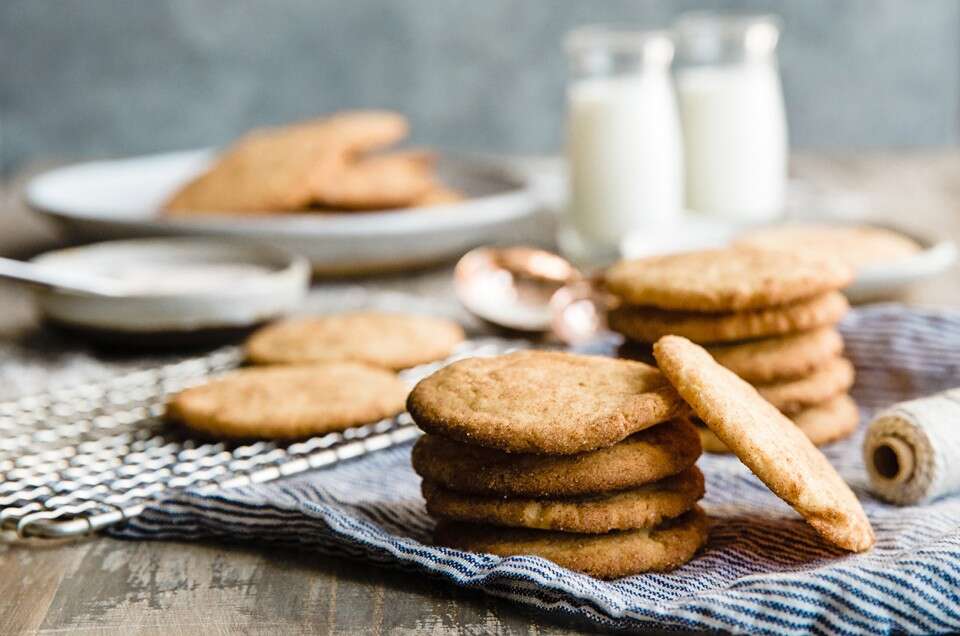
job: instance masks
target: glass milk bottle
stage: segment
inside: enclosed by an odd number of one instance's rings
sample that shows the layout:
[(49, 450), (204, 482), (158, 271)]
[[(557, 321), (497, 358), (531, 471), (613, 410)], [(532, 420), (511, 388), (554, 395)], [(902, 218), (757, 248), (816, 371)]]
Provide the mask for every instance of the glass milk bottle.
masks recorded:
[(781, 215), (784, 207), (788, 150), (786, 118), (776, 55), (776, 48), (780, 32), (779, 22), (774, 16), (696, 12), (682, 15), (676, 22), (674, 31), (677, 48), (676, 81), (684, 139), (686, 207), (691, 210), (745, 222), (769, 221)]
[(559, 237), (561, 251), (577, 262), (598, 264), (617, 257), (620, 242), (626, 234), (680, 216), (683, 202), (682, 139), (670, 67), (674, 50), (670, 37), (663, 32), (626, 30), (614, 27), (591, 26), (572, 31), (566, 42), (571, 71), (568, 89), (567, 150), (569, 177), (569, 198)]

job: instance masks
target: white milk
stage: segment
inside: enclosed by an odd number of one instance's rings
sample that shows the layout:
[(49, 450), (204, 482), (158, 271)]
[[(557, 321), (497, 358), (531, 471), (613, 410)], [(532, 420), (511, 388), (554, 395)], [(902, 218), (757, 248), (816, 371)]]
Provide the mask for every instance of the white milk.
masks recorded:
[(631, 75), (582, 79), (573, 82), (569, 89), (569, 111), (567, 148), (570, 176), (569, 220), (582, 239), (615, 247), (626, 233), (645, 225), (677, 217), (683, 210), (683, 179), (682, 142), (672, 81), (666, 69), (656, 69)]
[(694, 67), (679, 71), (676, 78), (683, 129), (686, 172), (686, 204), (688, 209), (742, 221), (762, 221), (777, 218), (784, 206), (787, 166), (787, 131), (782, 92), (775, 64), (757, 62), (723, 66)]

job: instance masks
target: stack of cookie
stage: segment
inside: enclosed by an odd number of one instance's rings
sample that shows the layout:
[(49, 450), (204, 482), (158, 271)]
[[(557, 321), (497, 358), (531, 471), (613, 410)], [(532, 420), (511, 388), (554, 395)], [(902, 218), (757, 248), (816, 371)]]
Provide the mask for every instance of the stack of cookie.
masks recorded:
[(639, 362), (552, 352), (522, 352), (496, 357), (467, 359), (446, 367), (417, 384), (407, 402), (408, 412), (427, 433), (413, 448), (413, 467), (423, 478), (422, 491), (430, 514), (439, 520), (434, 537), (440, 545), (504, 556), (532, 554), (604, 579), (671, 569), (688, 561), (707, 539), (706, 517), (696, 503), (704, 493), (703, 477), (695, 463), (701, 451), (697, 431), (686, 418), (689, 409), (659, 370)]
[[(675, 254), (621, 262), (610, 268), (605, 277), (606, 286), (622, 303), (608, 315), (611, 328), (625, 336), (624, 355), (643, 359), (649, 355), (650, 345), (663, 336), (674, 333), (704, 345), (717, 361), (754, 385), (760, 394), (786, 415), (818, 446), (843, 438), (853, 433), (859, 421), (856, 405), (847, 394), (854, 381), (854, 366), (842, 356), (843, 342), (835, 327), (848, 310), (848, 303), (839, 291), (852, 280), (852, 271), (842, 261), (788, 252), (734, 248)], [(708, 429), (701, 427), (704, 449), (723, 453), (727, 448)]]

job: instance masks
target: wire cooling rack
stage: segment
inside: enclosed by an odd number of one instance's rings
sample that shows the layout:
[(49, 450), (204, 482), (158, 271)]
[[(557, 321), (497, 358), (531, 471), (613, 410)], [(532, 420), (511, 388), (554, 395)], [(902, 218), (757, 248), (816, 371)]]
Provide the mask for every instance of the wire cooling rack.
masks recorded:
[[(59, 538), (90, 533), (140, 514), (149, 501), (183, 488), (219, 489), (260, 483), (326, 466), (408, 441), (420, 434), (407, 414), (294, 443), (261, 441), (247, 444), (212, 441), (194, 438), (183, 428), (162, 421), (162, 413), (167, 395), (239, 366), (242, 360), (239, 348), (229, 347), (195, 358), (101, 382), (0, 403), (0, 529), (16, 531), (20, 536)], [(400, 377), (412, 384), (446, 364), (460, 358), (502, 353), (525, 346), (521, 341), (490, 339), (467, 341), (447, 360), (402, 371)]]

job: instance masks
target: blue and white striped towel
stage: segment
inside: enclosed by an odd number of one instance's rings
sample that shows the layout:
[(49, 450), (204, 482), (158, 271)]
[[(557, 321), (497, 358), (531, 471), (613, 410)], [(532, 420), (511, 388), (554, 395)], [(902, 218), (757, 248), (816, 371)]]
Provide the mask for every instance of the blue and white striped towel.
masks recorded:
[[(189, 492), (156, 505), (114, 532), (116, 536), (134, 539), (202, 539), (252, 540), (339, 554), (418, 571), (548, 611), (576, 615), (606, 627), (712, 629), (778, 634), (793, 633), (855, 634), (892, 632), (941, 633), (960, 630), (960, 497), (948, 497), (925, 506), (901, 508), (887, 505), (869, 496), (860, 455), (861, 435), (827, 449), (828, 456), (857, 491), (878, 535), (877, 546), (867, 554), (853, 555), (829, 548), (800, 518), (732, 457), (704, 456), (699, 463), (707, 477), (706, 509), (715, 522), (707, 549), (690, 563), (672, 573), (640, 575), (607, 582), (572, 572), (537, 557), (504, 558), (430, 546), (431, 527), (419, 493), (419, 480), (410, 467), (408, 445), (295, 479), (204, 496)], [(855, 393), (867, 418), (877, 407), (960, 384), (960, 313), (907, 310), (894, 304), (855, 310), (843, 324), (848, 350), (860, 373)]]

